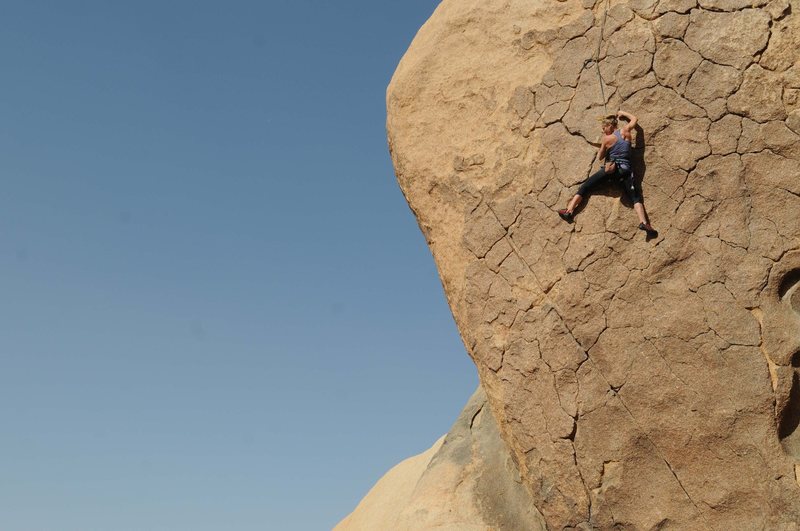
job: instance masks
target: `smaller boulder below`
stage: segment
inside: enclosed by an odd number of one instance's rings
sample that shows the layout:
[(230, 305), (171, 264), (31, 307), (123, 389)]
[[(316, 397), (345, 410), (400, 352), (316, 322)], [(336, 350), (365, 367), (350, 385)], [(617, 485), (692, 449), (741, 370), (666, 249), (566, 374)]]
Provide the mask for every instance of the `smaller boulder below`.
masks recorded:
[(517, 467), (499, 433), (497, 423), (489, 408), (484, 391), (480, 386), (470, 399), (447, 435), (426, 452), (402, 462), (387, 473), (372, 489), (353, 512), (335, 527), (335, 531), (353, 531), (381, 529), (404, 530), (435, 529), (445, 531), (487, 531), (491, 529), (502, 529), (508, 531), (545, 531), (546, 525), (521, 481)]

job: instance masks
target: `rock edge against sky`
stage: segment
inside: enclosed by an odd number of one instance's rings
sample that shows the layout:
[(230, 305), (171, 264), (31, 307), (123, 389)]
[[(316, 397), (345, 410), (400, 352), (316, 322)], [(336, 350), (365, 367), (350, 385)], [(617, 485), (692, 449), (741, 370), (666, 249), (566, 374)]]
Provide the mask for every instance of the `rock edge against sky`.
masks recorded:
[[(784, 0), (634, 0), (629, 2), (486, 0), (445, 0), (418, 34), (398, 67), (387, 93), (389, 143), (400, 185), (427, 239), (467, 352), (474, 361), (499, 435), (547, 529), (798, 529), (800, 493), (795, 470), (800, 462), (800, 273), (800, 85), (798, 3)], [(621, 108), (639, 117), (634, 161), (650, 216), (661, 236), (646, 242), (631, 208), (611, 186), (592, 195), (572, 226), (555, 215), (596, 165), (599, 115)], [(602, 90), (595, 61), (598, 43)]]

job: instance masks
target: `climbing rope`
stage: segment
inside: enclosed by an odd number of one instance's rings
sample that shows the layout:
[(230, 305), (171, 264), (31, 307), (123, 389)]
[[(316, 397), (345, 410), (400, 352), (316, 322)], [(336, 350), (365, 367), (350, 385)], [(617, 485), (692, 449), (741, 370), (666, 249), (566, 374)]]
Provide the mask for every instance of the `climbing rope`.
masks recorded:
[[(600, 33), (597, 44), (594, 60), (596, 67), (599, 81), (600, 89), (604, 110), (604, 115), (608, 115), (606, 104), (606, 100), (604, 92), (604, 85), (599, 62), (601, 47), (604, 37), (604, 29), (606, 20), (608, 13), (608, 5), (610, 0), (606, 0), (604, 12), (600, 28)], [(592, 60), (587, 60), (586, 63), (590, 62)]]

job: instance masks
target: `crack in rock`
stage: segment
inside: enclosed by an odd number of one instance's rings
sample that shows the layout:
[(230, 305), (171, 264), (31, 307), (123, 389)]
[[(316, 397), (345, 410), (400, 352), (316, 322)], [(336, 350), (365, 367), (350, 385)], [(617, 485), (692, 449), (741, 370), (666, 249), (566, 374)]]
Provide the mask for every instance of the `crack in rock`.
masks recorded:
[[(800, 25), (793, 0), (633, 0), (612, 6), (592, 0), (536, 7), (526, 3), (489, 0), (476, 6), (445, 0), (413, 43), (387, 90), (389, 144), (401, 187), (429, 242), (454, 316), (498, 420), (504, 443), (519, 464), (521, 477), (550, 529), (607, 528), (624, 524), (636, 529), (683, 528), (688, 529), (785, 528), (800, 520), (800, 492), (793, 468), (800, 460), (788, 422), (795, 403), (793, 355), (800, 351), (800, 315), (776, 294), (781, 275), (800, 268), (800, 184), (800, 69), (798, 64)], [(564, 224), (552, 210), (564, 204), (597, 164), (598, 117), (621, 108), (638, 116), (635, 172), (659, 238), (646, 242), (635, 214), (612, 187), (596, 191), (583, 205), (573, 225)]]

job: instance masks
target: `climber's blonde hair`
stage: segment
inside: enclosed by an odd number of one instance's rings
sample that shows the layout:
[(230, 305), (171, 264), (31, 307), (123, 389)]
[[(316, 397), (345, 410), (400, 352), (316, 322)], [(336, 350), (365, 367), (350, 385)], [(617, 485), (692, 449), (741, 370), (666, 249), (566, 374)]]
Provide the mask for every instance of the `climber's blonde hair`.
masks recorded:
[(603, 126), (610, 125), (616, 128), (618, 124), (618, 121), (617, 116), (612, 114), (613, 115), (608, 115), (600, 118), (599, 120), (602, 124)]

